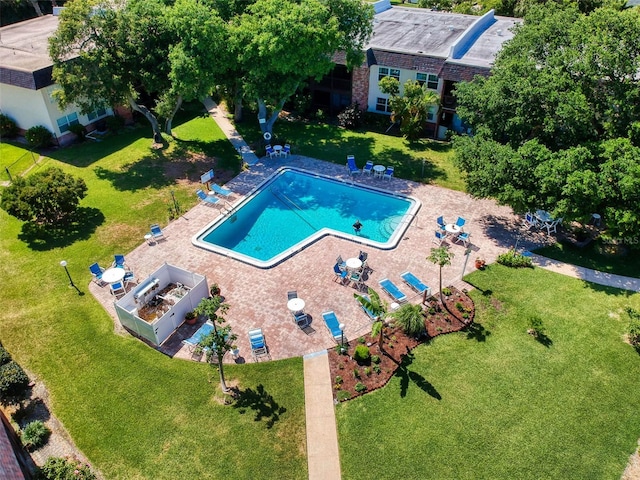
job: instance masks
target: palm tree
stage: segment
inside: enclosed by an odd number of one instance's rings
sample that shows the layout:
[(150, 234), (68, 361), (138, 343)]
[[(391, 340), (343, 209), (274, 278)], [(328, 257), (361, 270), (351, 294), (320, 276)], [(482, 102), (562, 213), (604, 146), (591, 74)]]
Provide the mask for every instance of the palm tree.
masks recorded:
[(403, 329), (406, 334), (415, 337), (420, 337), (425, 331), (425, 324), (422, 307), (418, 304), (412, 304), (408, 303), (403, 305), (396, 311), (388, 315), (393, 318), (396, 325)]
[(354, 298), (365, 308), (371, 312), (371, 316), (376, 319), (372, 326), (372, 336), (374, 337), (378, 336), (378, 343), (380, 351), (383, 352), (383, 342), (385, 322), (385, 317), (387, 316), (388, 306), (386, 302), (380, 298), (376, 291), (369, 287), (368, 290), (368, 295), (360, 295), (354, 292)]
[(439, 266), (439, 293), (441, 302), (444, 306), (444, 302), (442, 294), (442, 267), (451, 265), (451, 261), (454, 257), (454, 254), (447, 249), (449, 247), (443, 246), (436, 248), (431, 248), (431, 252), (427, 259), (429, 261)]
[(225, 303), (220, 295), (215, 295), (208, 298), (203, 298), (194, 310), (196, 313), (206, 315), (213, 324), (213, 330), (199, 342), (199, 346), (203, 348), (207, 353), (207, 361), (210, 362), (213, 355), (217, 355), (221, 387), (226, 394), (230, 389), (226, 385), (223, 368), (223, 358), (226, 353), (234, 348), (234, 343), (238, 335), (232, 334), (230, 325), (226, 325), (226, 319), (218, 314), (219, 312), (223, 314), (227, 312), (229, 305)]

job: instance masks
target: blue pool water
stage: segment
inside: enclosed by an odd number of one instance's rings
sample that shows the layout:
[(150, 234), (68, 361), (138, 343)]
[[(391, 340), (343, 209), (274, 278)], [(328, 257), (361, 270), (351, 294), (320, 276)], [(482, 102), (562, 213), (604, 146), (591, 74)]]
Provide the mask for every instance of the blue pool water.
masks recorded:
[[(421, 204), (417, 200), (331, 179), (299, 170), (287, 168), (278, 171), (228, 215), (215, 221), (194, 237), (194, 244), (261, 267), (271, 267), (324, 235), (331, 234), (380, 248), (393, 248)], [(359, 219), (363, 226), (359, 235), (355, 235), (352, 225)]]

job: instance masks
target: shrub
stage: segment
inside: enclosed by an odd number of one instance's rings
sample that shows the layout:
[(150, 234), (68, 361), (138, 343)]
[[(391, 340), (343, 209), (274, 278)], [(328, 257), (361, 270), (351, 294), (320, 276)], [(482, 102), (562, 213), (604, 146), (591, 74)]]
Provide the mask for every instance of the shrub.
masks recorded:
[(44, 480), (95, 480), (96, 476), (91, 470), (89, 465), (72, 458), (53, 457), (49, 457), (46, 462), (39, 470), (39, 474), (37, 478)]
[(354, 389), (355, 387), (356, 392), (360, 393), (366, 391), (367, 387), (363, 383), (359, 382), (355, 385)]
[(4, 365), (12, 360), (12, 358), (8, 351), (7, 352), (1, 344), (0, 345), (0, 366)]
[(358, 369), (359, 368), (354, 368), (353, 373), (354, 378), (359, 378), (361, 377), (360, 372)]
[(40, 420), (35, 420), (26, 425), (26, 426), (21, 432), (21, 439), (24, 446), (28, 449), (37, 449), (45, 444), (52, 431)]
[(372, 112), (364, 112), (363, 116), (363, 120), (366, 125), (374, 129), (384, 130), (388, 128), (390, 124), (390, 117), (387, 115), (380, 114)]
[(436, 313), (436, 309), (434, 307), (430, 307), (428, 310), (428, 312), (430, 315), (434, 315)]
[(513, 249), (501, 254), (497, 258), (497, 262), (503, 265), (514, 268), (533, 268), (533, 264), (531, 258), (518, 253)]
[(33, 148), (41, 148), (49, 146), (51, 144), (53, 137), (51, 132), (45, 127), (40, 125), (29, 128), (26, 133), (25, 137), (29, 145)]
[(631, 320), (627, 330), (629, 341), (632, 345), (636, 346), (640, 346), (640, 312), (628, 306), (625, 310), (629, 316)]
[(363, 371), (366, 376), (370, 376), (371, 374), (371, 369), (369, 367), (365, 367)]
[(79, 140), (84, 140), (84, 139), (86, 135), (86, 129), (84, 125), (80, 124), (74, 124), (69, 127), (69, 131), (70, 131), (77, 136)]
[(372, 355), (371, 358), (372, 363), (377, 364), (379, 364), (381, 360), (380, 356), (376, 355)]
[(369, 361), (370, 357), (371, 356), (369, 347), (365, 345), (358, 345), (355, 349), (353, 357), (354, 360), (359, 363), (364, 363), (368, 361)]
[(452, 294), (452, 290), (450, 288), (446, 287), (442, 289), (442, 294), (445, 296), (450, 296)]
[[(425, 331), (425, 326), (422, 308), (420, 304), (414, 304), (406, 303), (392, 314), (392, 317), (397, 325), (408, 335), (418, 337), (422, 335)], [(396, 337), (391, 337), (394, 342)]]
[(377, 374), (379, 374), (381, 371), (381, 367), (377, 364), (373, 366), (373, 371)]
[(342, 384), (343, 382), (343, 378), (340, 376), (336, 376), (335, 379), (335, 384), (338, 385)]
[(106, 126), (110, 131), (117, 132), (123, 128), (125, 124), (125, 119), (118, 115), (114, 115), (106, 118)]
[(29, 379), (21, 366), (14, 361), (10, 361), (0, 367), (0, 402), (8, 402), (23, 396), (29, 384)]
[(358, 342), (361, 344), (365, 344), (366, 342), (365, 337), (362, 336), (358, 338)]
[(536, 337), (538, 337), (544, 334), (544, 328), (542, 320), (539, 316), (530, 316), (528, 319), (528, 333)]
[(346, 401), (346, 400), (350, 399), (351, 395), (349, 392), (342, 390), (338, 390), (336, 393), (336, 399), (340, 402)]
[(460, 312), (464, 312), (465, 310), (465, 308), (462, 303), (458, 302), (456, 302), (455, 306)]
[(13, 119), (6, 115), (0, 113), (0, 137), (5, 138), (12, 138), (18, 135), (18, 127), (16, 123)]
[(322, 109), (318, 109), (315, 113), (315, 119), (319, 122), (325, 122), (327, 117), (327, 115)]
[(360, 127), (362, 123), (362, 112), (357, 102), (350, 105), (337, 115), (338, 122), (339, 126), (349, 129), (354, 130)]

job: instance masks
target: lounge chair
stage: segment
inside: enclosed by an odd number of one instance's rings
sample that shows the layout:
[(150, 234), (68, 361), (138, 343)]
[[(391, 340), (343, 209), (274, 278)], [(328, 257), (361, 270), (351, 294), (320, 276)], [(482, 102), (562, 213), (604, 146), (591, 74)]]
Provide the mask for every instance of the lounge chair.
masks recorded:
[(405, 283), (406, 283), (414, 290), (418, 293), (422, 294), (426, 291), (428, 295), (430, 292), (430, 288), (417, 278), (412, 272), (406, 271), (399, 275)]
[(161, 239), (165, 239), (165, 237), (159, 225), (158, 224), (154, 224), (150, 226), (150, 231), (153, 238), (156, 242)]
[(371, 175), (373, 171), (373, 167), (374, 165), (372, 161), (367, 161), (365, 165), (362, 170), (362, 173), (365, 174)]
[(215, 183), (211, 185), (211, 189), (214, 193), (222, 196), (227, 197), (233, 194), (234, 193), (230, 190), (222, 187)]
[(361, 171), (357, 166), (355, 162), (355, 157), (352, 155), (348, 155), (347, 158), (347, 163), (346, 165), (350, 175), (352, 176), (357, 173), (361, 173)]
[(439, 245), (441, 245), (444, 240), (446, 239), (447, 235), (445, 231), (435, 231), (435, 237), (433, 241), (435, 243)]
[[(372, 321), (376, 321), (380, 318), (374, 314), (371, 310), (357, 300), (359, 305), (362, 309)], [(367, 295), (362, 295), (362, 297), (369, 301), (370, 301), (370, 297)]]
[(327, 311), (322, 313), (322, 316), (326, 326), (335, 340), (339, 343), (343, 340), (343, 331), (339, 328), (340, 323), (337, 318), (333, 311)]
[(280, 153), (281, 156), (287, 157), (289, 156), (291, 152), (291, 148), (290, 144), (285, 144), (282, 151)]
[(115, 254), (114, 257), (114, 261), (112, 265), (112, 267), (125, 268), (125, 259), (124, 255), (120, 254)]
[(264, 335), (261, 328), (256, 328), (248, 330), (248, 335), (250, 342), (253, 359), (257, 362), (260, 356), (269, 356), (269, 354)]
[(467, 247), (469, 243), (470, 236), (471, 234), (467, 232), (463, 232), (461, 233), (460, 233), (455, 237), (454, 242), (462, 242), (465, 247)]
[(383, 179), (386, 178), (389, 180), (391, 179), (391, 178), (394, 174), (394, 167), (392, 166), (388, 166), (383, 174)]
[(440, 229), (440, 230), (445, 231), (446, 224), (443, 216), (439, 216), (437, 219), (437, 223)]
[(213, 196), (205, 194), (205, 192), (200, 189), (196, 191), (196, 193), (201, 200), (207, 204), (213, 205), (219, 202), (219, 199)]
[(90, 264), (89, 269), (93, 277), (93, 281), (97, 283), (98, 285), (102, 286), (106, 284), (106, 282), (102, 279), (102, 275), (104, 271), (105, 270), (101, 268), (98, 263), (95, 263), (91, 265)]
[(407, 299), (406, 295), (396, 286), (393, 282), (386, 278), (385, 278), (381, 280), (380, 279), (379, 283), (382, 289), (390, 295), (396, 302), (401, 303), (406, 301)]

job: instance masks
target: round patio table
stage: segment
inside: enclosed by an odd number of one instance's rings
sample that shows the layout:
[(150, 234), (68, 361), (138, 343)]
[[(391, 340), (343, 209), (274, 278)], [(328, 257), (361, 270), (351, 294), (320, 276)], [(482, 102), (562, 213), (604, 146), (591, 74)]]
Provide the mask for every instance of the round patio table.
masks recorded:
[(294, 298), (290, 300), (289, 300), (287, 304), (288, 309), (292, 312), (295, 313), (301, 312), (304, 310), (305, 304), (304, 300), (300, 298)]
[(274, 145), (273, 148), (275, 152), (276, 152), (278, 156), (280, 156), (283, 149), (283, 146), (281, 145)]
[(126, 272), (124, 268), (114, 267), (108, 269), (104, 271), (102, 275), (102, 279), (106, 282), (112, 284), (121, 281), (124, 277)]
[(347, 269), (352, 270), (357, 270), (361, 268), (363, 263), (359, 258), (353, 257), (355, 258), (350, 258), (346, 260), (346, 265)]
[(446, 225), (445, 226), (445, 231), (452, 234), (456, 234), (460, 233), (462, 229), (458, 225), (454, 224), (448, 224)]
[(375, 178), (376, 177), (382, 177), (385, 170), (385, 166), (383, 165), (375, 165), (373, 168)]

